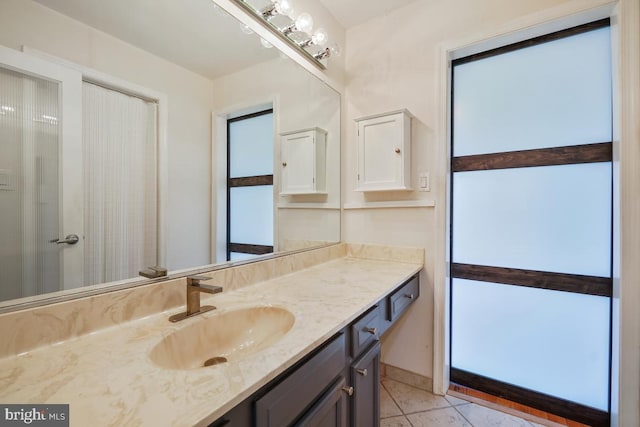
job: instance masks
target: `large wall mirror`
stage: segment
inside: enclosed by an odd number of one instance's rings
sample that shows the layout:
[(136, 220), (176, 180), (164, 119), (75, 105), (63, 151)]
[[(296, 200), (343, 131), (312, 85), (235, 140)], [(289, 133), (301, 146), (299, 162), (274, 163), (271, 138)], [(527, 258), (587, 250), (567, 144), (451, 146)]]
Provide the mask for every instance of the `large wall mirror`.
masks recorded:
[(0, 232), (0, 310), (31, 300), (47, 302), (49, 298), (141, 283), (139, 272), (151, 266), (164, 266), (172, 275), (211, 265), (338, 242), (340, 238), (340, 95), (210, 0), (4, 0), (0, 6)]

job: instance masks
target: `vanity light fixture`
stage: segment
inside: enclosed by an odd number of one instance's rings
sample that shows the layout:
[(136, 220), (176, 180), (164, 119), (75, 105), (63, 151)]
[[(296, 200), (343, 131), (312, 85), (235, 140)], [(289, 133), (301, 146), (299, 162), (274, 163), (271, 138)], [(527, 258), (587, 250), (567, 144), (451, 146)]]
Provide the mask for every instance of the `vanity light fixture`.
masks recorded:
[(328, 35), (324, 29), (320, 28), (321, 29), (316, 30), (312, 36), (306, 40), (303, 41), (297, 44), (302, 48), (305, 48), (311, 46), (323, 46), (327, 43), (328, 39)]
[(272, 4), (265, 7), (261, 12), (262, 17), (266, 20), (269, 20), (277, 15), (282, 15), (289, 16), (293, 11), (292, 3), (288, 0), (272, 0)]
[(341, 52), (339, 45), (335, 44), (332, 45), (322, 50), (313, 55), (315, 59), (320, 60), (331, 57), (332, 56), (340, 56)]
[[(271, 0), (267, 6), (260, 9), (251, 5), (249, 0), (234, 0), (251, 11), (260, 18), (267, 22), (271, 28), (277, 32), (287, 40), (292, 43), (311, 59), (318, 63), (322, 68), (326, 67), (320, 61), (330, 57), (340, 55), (340, 48), (337, 44), (324, 48), (327, 43), (329, 37), (327, 32), (324, 28), (319, 28), (313, 33), (314, 20), (310, 14), (305, 12), (296, 14), (291, 0)], [(272, 44), (262, 39), (261, 42), (265, 48), (271, 48)], [(312, 47), (320, 47), (321, 49), (314, 53)]]

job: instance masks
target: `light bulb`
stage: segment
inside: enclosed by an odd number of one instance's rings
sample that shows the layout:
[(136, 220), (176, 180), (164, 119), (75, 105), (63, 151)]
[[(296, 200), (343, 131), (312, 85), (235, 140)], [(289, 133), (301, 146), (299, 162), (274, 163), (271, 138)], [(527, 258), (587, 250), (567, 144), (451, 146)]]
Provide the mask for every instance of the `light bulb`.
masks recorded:
[(314, 45), (320, 46), (324, 46), (327, 42), (328, 41), (328, 37), (327, 32), (322, 28), (320, 28), (316, 30), (312, 36), (312, 40)]
[(245, 24), (241, 24), (240, 26), (241, 30), (244, 34), (248, 34), (248, 35), (253, 33), (253, 31), (249, 26)]
[(262, 38), (261, 37), (260, 41), (263, 47), (267, 48), (271, 48), (274, 46), (271, 43), (266, 40)]
[(283, 15), (288, 15), (293, 12), (293, 8), (292, 3), (288, 0), (277, 0), (275, 3), (276, 10), (278, 14)]
[(339, 57), (341, 54), (341, 50), (340, 46), (336, 43), (335, 43), (328, 47), (331, 53), (332, 57), (333, 56)]
[(313, 19), (311, 15), (307, 13), (301, 13), (295, 20), (295, 25), (297, 30), (302, 32), (311, 33), (313, 26)]

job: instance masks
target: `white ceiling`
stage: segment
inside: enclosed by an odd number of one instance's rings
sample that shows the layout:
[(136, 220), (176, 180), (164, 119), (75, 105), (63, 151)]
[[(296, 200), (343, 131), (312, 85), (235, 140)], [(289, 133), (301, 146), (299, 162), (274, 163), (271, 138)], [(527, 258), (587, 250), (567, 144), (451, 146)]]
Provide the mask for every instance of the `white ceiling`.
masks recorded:
[(404, 6), (417, 0), (319, 0), (332, 14), (345, 29), (351, 28), (367, 21), (373, 18), (384, 15), (393, 10)]
[(206, 77), (212, 79), (240, 70), (257, 63), (278, 57), (277, 49), (266, 49), (261, 46), (259, 38), (255, 34), (247, 35), (241, 31), (239, 22), (229, 15), (216, 9), (212, 0), (35, 0), (43, 5), (140, 48)]

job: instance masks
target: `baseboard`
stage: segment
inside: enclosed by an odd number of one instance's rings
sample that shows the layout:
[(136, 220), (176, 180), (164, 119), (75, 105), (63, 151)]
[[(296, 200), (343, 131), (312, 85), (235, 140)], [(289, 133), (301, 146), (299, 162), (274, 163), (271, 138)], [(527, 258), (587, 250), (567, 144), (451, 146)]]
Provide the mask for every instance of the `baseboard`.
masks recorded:
[(395, 381), (403, 383), (428, 392), (433, 392), (433, 382), (432, 378), (426, 377), (407, 370), (383, 363), (381, 363), (381, 372), (382, 376)]

